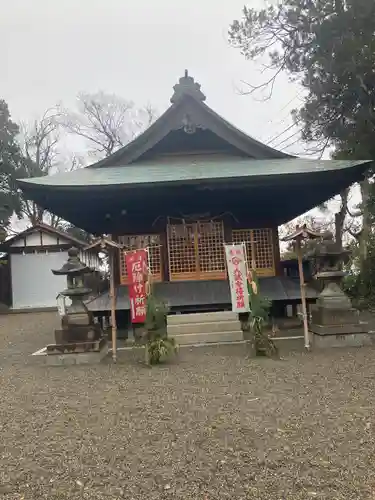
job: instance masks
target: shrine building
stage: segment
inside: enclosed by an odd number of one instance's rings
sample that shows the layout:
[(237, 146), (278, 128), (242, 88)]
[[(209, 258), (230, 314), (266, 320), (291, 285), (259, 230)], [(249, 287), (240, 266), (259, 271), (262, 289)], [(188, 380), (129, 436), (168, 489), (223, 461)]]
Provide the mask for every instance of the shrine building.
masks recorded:
[[(301, 301), (298, 280), (285, 276), (280, 261), (278, 226), (324, 202), (363, 177), (370, 165), (369, 161), (353, 161), (301, 159), (276, 150), (243, 133), (220, 116), (205, 103), (206, 99), (199, 85), (187, 72), (174, 87), (170, 106), (145, 132), (110, 156), (88, 167), (65, 173), (18, 181), (25, 196), (55, 214), (95, 235), (109, 234), (128, 250), (145, 247), (149, 248), (149, 263), (156, 292), (168, 302), (174, 311), (220, 310), (230, 307), (230, 296), (223, 243), (246, 243), (248, 260), (255, 262), (263, 294), (280, 305)], [(127, 311), (129, 305), (124, 253), (120, 250), (118, 255), (117, 290), (117, 309)], [(107, 292), (88, 305), (94, 311), (107, 311), (111, 308)], [(307, 299), (314, 300), (317, 294), (313, 289), (307, 288)]]

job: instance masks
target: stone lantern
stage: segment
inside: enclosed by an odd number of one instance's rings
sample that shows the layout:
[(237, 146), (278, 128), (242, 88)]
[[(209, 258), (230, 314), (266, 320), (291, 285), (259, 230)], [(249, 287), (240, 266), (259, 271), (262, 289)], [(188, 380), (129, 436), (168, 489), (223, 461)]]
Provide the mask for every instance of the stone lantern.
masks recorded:
[(342, 280), (346, 273), (342, 269), (342, 265), (348, 258), (350, 252), (342, 248), (338, 243), (334, 241), (332, 233), (327, 232), (310, 256), (315, 260), (317, 270), (315, 278), (323, 283), (323, 289), (318, 298), (316, 304), (311, 310), (311, 322), (309, 326), (310, 330), (314, 335), (314, 347), (360, 346), (372, 343), (366, 323), (360, 321), (359, 312), (352, 307), (351, 300), (344, 292), (341, 286)]
[[(67, 282), (67, 287), (59, 294), (70, 299), (72, 303), (63, 312), (61, 319), (61, 328), (55, 331), (55, 338), (56, 344), (47, 346), (47, 354), (60, 354), (64, 353), (69, 359), (65, 362), (58, 363), (56, 362), (49, 364), (72, 364), (79, 363), (79, 355), (83, 353), (102, 353), (103, 348), (106, 343), (99, 323), (95, 323), (93, 315), (88, 309), (83, 300), (92, 290), (84, 286), (84, 274), (91, 272), (90, 268), (80, 261), (79, 256), (79, 250), (73, 246), (68, 252), (68, 260), (59, 270), (52, 270), (54, 275), (62, 275), (66, 276)], [(59, 361), (65, 361), (61, 355)], [(73, 359), (72, 354), (76, 355)]]

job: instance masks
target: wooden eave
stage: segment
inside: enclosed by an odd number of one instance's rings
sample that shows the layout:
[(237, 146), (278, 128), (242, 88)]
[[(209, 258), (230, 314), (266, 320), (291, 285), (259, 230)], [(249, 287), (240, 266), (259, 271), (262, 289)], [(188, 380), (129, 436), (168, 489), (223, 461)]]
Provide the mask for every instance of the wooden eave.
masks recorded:
[[(244, 211), (253, 213), (257, 218), (266, 217), (276, 225), (281, 224), (314, 207), (330, 198), (355, 182), (360, 181), (371, 162), (364, 162), (339, 169), (333, 168), (325, 170), (324, 164), (319, 171), (309, 171), (311, 167), (297, 174), (293, 167), (288, 174), (282, 174), (242, 176), (201, 180), (191, 179), (169, 182), (145, 183), (133, 182), (127, 185), (110, 183), (105, 184), (90, 182), (78, 186), (76, 182), (69, 185), (59, 184), (39, 185), (35, 182), (28, 182), (22, 187), (27, 197), (56, 214), (94, 234), (113, 233), (141, 219), (151, 221), (158, 215), (175, 215), (181, 212), (188, 213), (194, 208), (194, 212), (204, 212), (208, 210), (222, 213), (228, 210), (240, 213)], [(106, 169), (99, 171), (84, 169), (90, 179), (92, 174), (106, 177)], [(142, 171), (145, 166), (134, 166), (128, 170), (138, 171), (144, 180)], [(169, 171), (181, 176), (182, 169), (173, 169)], [(291, 165), (298, 160), (282, 160)], [(122, 172), (128, 169), (120, 167), (116, 169)], [(45, 182), (46, 177), (42, 177), (40, 182)], [(267, 160), (258, 162), (267, 164)], [(253, 168), (254, 175), (258, 168)], [(121, 215), (125, 209), (126, 215)], [(147, 175), (152, 176), (148, 170)]]
[(322, 237), (324, 234), (321, 232), (314, 231), (309, 229), (306, 225), (301, 226), (303, 227), (297, 226), (294, 232), (288, 235), (281, 239), (281, 241), (287, 242), (299, 240), (313, 239), (317, 239)]
[[(369, 162), (303, 160), (276, 150), (243, 133), (224, 119), (203, 102), (205, 97), (187, 71), (174, 88), (172, 104), (149, 128), (130, 143), (110, 156), (88, 167), (71, 172), (38, 178), (19, 180), (19, 184), (27, 198), (76, 225), (98, 235), (105, 233), (115, 234), (116, 229), (134, 220), (138, 224), (142, 218), (147, 222), (157, 213), (169, 214), (193, 210), (206, 211), (210, 208), (221, 213), (229, 209), (241, 210), (266, 217), (275, 224), (282, 223), (330, 198), (353, 183), (361, 180), (366, 169), (370, 167)], [(185, 140), (185, 132), (191, 137), (191, 141), (177, 141), (182, 135)], [(191, 148), (187, 151), (177, 149), (187, 144)], [(218, 157), (210, 156), (207, 149), (219, 147), (211, 151)], [(171, 154), (171, 144), (177, 146)]]

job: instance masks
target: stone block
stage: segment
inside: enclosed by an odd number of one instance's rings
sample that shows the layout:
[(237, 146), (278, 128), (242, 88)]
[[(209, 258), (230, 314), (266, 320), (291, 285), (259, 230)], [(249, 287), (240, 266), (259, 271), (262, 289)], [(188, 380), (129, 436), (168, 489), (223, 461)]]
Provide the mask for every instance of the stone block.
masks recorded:
[(242, 342), (244, 339), (242, 330), (238, 330), (236, 331), (217, 332), (205, 333), (193, 333), (189, 334), (173, 335), (173, 337), (178, 345), (184, 345), (212, 343)]
[(221, 333), (237, 331), (241, 331), (241, 324), (239, 320), (229, 320), (227, 321), (222, 321), (216, 322), (212, 321), (200, 323), (196, 323), (176, 324), (168, 325), (167, 332), (168, 330), (168, 335), (172, 336), (184, 334), (205, 333), (209, 334), (214, 333)]
[(106, 344), (106, 340), (103, 336), (102, 338), (97, 340), (86, 342), (81, 342), (73, 343), (73, 342), (58, 344), (52, 344), (46, 346), (47, 354), (57, 354), (76, 353), (97, 352), (101, 351), (102, 347)]
[(168, 315), (167, 320), (168, 326), (171, 325), (194, 323), (216, 322), (229, 321), (234, 321), (238, 320), (238, 314), (234, 312), (230, 311), (218, 311), (220, 312), (197, 313), (180, 314), (172, 315)]
[(88, 326), (86, 325), (82, 326), (78, 325), (69, 325), (69, 327), (55, 330), (55, 340), (56, 344), (77, 343), (83, 343), (88, 341), (92, 341), (100, 339), (102, 337), (103, 333), (99, 324), (93, 324)]
[(345, 335), (367, 333), (368, 331), (368, 326), (366, 323), (348, 324), (337, 324), (331, 325), (323, 324), (325, 325), (319, 324), (311, 323), (309, 327), (310, 331), (315, 334), (322, 336), (326, 336)]
[(357, 310), (353, 308), (347, 309), (329, 309), (315, 306), (311, 308), (311, 319), (313, 324), (322, 325), (342, 325), (359, 324), (359, 314)]
[(99, 350), (87, 351), (79, 351), (60, 353), (58, 351), (52, 352), (47, 350), (47, 354), (45, 357), (46, 364), (49, 366), (67, 366), (83, 364), (95, 364), (99, 363), (107, 356), (108, 352), (108, 346), (107, 342), (103, 342)]
[(375, 341), (374, 335), (370, 333), (353, 333), (355, 334), (339, 335), (322, 335), (314, 334), (312, 339), (313, 341), (313, 347), (317, 349), (347, 347), (361, 347), (373, 345)]

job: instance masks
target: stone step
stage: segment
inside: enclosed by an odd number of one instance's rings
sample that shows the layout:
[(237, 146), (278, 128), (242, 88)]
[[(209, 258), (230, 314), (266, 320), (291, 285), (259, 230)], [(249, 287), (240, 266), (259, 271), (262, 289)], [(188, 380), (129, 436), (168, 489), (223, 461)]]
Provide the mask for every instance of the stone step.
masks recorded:
[(168, 315), (167, 319), (168, 325), (184, 324), (191, 323), (219, 322), (224, 321), (229, 321), (238, 320), (238, 314), (234, 312), (230, 311), (219, 311), (221, 312), (198, 313)]
[(195, 323), (175, 324), (168, 324), (167, 330), (169, 335), (187, 334), (200, 333), (209, 333), (238, 331), (242, 331), (240, 321), (236, 320), (226, 320), (228, 321)]
[(226, 342), (234, 342), (243, 341), (243, 335), (242, 331), (234, 331), (232, 332), (224, 332), (202, 333), (195, 333), (178, 335), (174, 335), (173, 337), (178, 345), (191, 345), (204, 344)]

